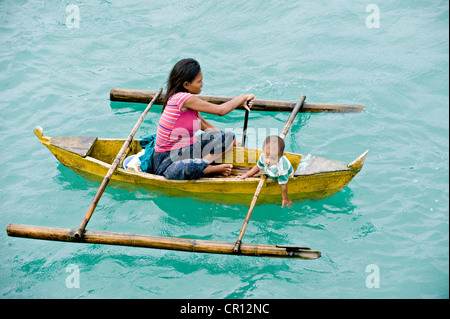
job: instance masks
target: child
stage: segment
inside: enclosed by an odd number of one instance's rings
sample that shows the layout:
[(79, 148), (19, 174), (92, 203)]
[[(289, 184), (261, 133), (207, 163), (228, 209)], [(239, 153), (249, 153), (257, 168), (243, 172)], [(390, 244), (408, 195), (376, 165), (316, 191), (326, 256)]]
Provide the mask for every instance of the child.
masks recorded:
[(287, 188), (287, 183), (290, 176), (293, 175), (293, 167), (287, 158), (283, 155), (285, 144), (283, 140), (278, 136), (273, 135), (266, 138), (262, 147), (263, 152), (259, 158), (256, 165), (248, 172), (237, 177), (244, 179), (252, 176), (261, 170), (270, 178), (276, 179), (281, 186), (282, 192), (282, 207), (286, 206), (290, 208), (292, 203), (287, 196), (288, 191)]

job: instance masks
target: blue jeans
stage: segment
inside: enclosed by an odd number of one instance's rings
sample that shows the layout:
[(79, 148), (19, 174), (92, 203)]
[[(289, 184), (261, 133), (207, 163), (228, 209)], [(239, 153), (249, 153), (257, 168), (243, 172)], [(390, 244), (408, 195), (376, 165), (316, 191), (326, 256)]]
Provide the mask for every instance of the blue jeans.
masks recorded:
[(208, 154), (221, 154), (233, 143), (235, 136), (233, 132), (215, 131), (209, 131), (201, 134), (198, 138), (197, 142), (189, 146), (166, 152), (154, 152), (152, 157), (154, 174), (161, 175), (168, 179), (185, 180), (194, 179), (198, 179), (204, 175), (203, 170), (212, 163), (201, 158)]

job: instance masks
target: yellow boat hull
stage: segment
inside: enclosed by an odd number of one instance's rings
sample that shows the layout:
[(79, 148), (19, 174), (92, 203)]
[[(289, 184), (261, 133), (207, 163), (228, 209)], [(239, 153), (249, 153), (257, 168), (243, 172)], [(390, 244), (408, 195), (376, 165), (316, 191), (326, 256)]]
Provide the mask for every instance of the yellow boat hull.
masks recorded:
[[(260, 178), (239, 179), (235, 176), (256, 164), (260, 151), (246, 148), (236, 147), (223, 158), (223, 162), (232, 164), (240, 169), (234, 171), (230, 177), (214, 176), (201, 178), (197, 180), (170, 180), (158, 175), (117, 168), (111, 179), (112, 184), (124, 186), (129, 185), (169, 196), (186, 197), (215, 202), (237, 203), (248, 204), (255, 191)], [(317, 200), (334, 195), (347, 185), (362, 168), (367, 151), (350, 164), (326, 159), (309, 155), (290, 153), (285, 154), (291, 162), (295, 170), (294, 177), (289, 178), (288, 191), (290, 200), (296, 202), (309, 199)], [(105, 139), (74, 137), (53, 137), (44, 136), (42, 128), (36, 127), (35, 132), (41, 143), (47, 147), (62, 164), (79, 172), (87, 177), (98, 176), (98, 181), (105, 176), (123, 144), (125, 140), (121, 139)], [(258, 204), (269, 203), (281, 203), (281, 188), (276, 181), (267, 179), (258, 199)], [(133, 140), (128, 155), (135, 154), (141, 150), (138, 140)]]

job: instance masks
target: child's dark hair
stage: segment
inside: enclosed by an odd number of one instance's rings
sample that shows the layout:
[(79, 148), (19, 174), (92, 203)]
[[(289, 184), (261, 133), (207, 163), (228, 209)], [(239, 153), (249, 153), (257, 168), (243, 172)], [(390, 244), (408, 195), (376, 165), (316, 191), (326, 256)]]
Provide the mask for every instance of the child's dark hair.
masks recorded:
[(263, 148), (267, 145), (265, 144), (273, 145), (277, 145), (278, 147), (278, 155), (280, 156), (284, 154), (285, 145), (284, 140), (280, 137), (275, 135), (271, 135), (266, 138), (263, 144)]
[(200, 65), (196, 60), (189, 58), (187, 59), (183, 59), (177, 62), (171, 71), (169, 77), (167, 81), (167, 89), (163, 106), (163, 111), (167, 103), (169, 98), (174, 94), (180, 92), (187, 92), (183, 85), (186, 81), (188, 82), (192, 82), (201, 70)]

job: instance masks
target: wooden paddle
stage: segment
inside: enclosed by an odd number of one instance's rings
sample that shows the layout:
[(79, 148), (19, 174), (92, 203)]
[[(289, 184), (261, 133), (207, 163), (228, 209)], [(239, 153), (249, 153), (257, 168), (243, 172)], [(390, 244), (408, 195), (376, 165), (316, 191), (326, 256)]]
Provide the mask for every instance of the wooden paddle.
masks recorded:
[[(241, 146), (244, 147), (245, 147), (245, 143), (246, 137), (247, 128), (249, 116), (249, 110), (246, 109), (245, 112), (245, 116), (243, 129), (243, 133)], [(249, 100), (246, 101), (247, 106), (249, 106)]]
[(74, 233), (73, 236), (75, 240), (79, 240), (82, 238), (85, 231), (85, 228), (91, 217), (101, 197), (113, 174), (117, 168), (123, 155), (126, 151), (139, 127), (152, 106), (157, 99), (161, 93), (163, 89), (161, 88), (154, 96), (142, 114), (132, 130), (116, 157), (102, 182), (98, 190), (86, 212), (80, 224), (77, 229)]
[[(241, 243), (253, 210), (260, 192), (266, 180), (267, 176), (264, 174), (260, 176), (260, 180), (252, 200), (250, 207), (248, 211), (242, 227), (238, 238), (235, 244), (234, 249), (234, 253), (238, 253), (240, 249)], [(290, 129), (295, 118), (297, 114), (302, 107), (304, 103), (306, 96), (302, 95), (297, 102), (294, 107), (285, 125), (281, 134), (280, 133), (280, 137), (284, 140), (287, 134)]]

